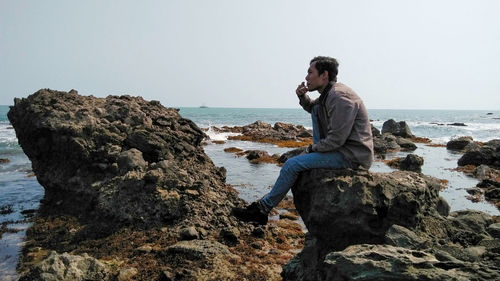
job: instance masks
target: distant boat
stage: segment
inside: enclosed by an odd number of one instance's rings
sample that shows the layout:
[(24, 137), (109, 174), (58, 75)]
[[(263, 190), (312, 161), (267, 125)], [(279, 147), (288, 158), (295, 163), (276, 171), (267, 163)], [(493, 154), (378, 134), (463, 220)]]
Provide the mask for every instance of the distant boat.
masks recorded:
[(208, 108), (208, 106), (204, 105), (202, 105), (198, 108)]

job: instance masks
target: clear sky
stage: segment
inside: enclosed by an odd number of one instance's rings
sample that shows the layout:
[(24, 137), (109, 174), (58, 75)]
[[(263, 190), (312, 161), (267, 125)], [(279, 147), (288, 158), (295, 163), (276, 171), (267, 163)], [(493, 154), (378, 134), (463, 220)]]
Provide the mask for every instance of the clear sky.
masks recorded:
[(11, 105), (14, 97), (24, 97), (42, 88), (68, 91), (75, 88), (81, 94), (99, 96), (128, 94), (158, 101), (169, 107), (197, 106), (224, 107), (261, 107), (298, 108), (295, 87), (304, 80), (309, 60), (317, 54), (336, 57), (340, 63), (338, 80), (353, 88), (364, 100), (368, 109), (500, 109), (500, 0), (465, 1), (461, 0), (362, 0), (342, 1), (254, 0), (250, 1), (226, 0), (197, 1), (183, 0), (153, 1), (30, 1), (0, 0), (0, 104)]

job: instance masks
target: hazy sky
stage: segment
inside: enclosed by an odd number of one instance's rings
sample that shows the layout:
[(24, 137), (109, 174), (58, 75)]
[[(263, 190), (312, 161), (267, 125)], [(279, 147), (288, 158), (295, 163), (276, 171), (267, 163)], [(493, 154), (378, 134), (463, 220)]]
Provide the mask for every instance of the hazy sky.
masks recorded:
[(500, 109), (500, 1), (425, 0), (335, 1), (257, 1), (219, 0), (203, 1), (175, 0), (159, 1), (30, 1), (0, 0), (0, 104), (11, 105), (14, 97), (25, 97), (41, 88), (69, 91), (74, 88), (81, 94), (103, 97), (112, 94), (129, 94), (159, 101), (165, 106), (174, 107), (206, 105), (212, 107), (265, 107), (298, 108), (295, 88), (305, 77), (309, 60), (316, 55), (334, 56), (340, 63), (338, 80), (353, 88), (364, 100), (367, 108), (416, 109)]

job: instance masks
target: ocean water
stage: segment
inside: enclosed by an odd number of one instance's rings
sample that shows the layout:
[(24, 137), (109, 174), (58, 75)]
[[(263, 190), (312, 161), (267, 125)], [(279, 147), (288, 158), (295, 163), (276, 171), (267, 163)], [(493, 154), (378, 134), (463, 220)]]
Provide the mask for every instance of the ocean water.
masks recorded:
[[(17, 276), (15, 268), (27, 227), (26, 216), (20, 213), (24, 210), (37, 209), (44, 190), (32, 175), (30, 162), (18, 144), (15, 134), (7, 118), (8, 106), (0, 106), (0, 159), (9, 159), (9, 163), (0, 163), (0, 208), (8, 208), (13, 211), (8, 214), (0, 214), (0, 224), (4, 224), (13, 231), (4, 234), (0, 240), (0, 280), (15, 280)], [(381, 129), (383, 122), (390, 119), (407, 122), (413, 134), (429, 138), (435, 143), (444, 144), (452, 138), (460, 136), (471, 136), (478, 141), (487, 141), (493, 139), (500, 139), (500, 111), (463, 111), (441, 110), (369, 110), (369, 115), (375, 127)], [(227, 171), (227, 182), (235, 187), (240, 192), (240, 197), (249, 202), (258, 199), (267, 193), (278, 176), (280, 168), (273, 164), (250, 164), (246, 158), (224, 152), (224, 148), (237, 147), (245, 150), (254, 149), (266, 150), (271, 154), (277, 153), (282, 154), (289, 149), (267, 144), (227, 140), (229, 133), (217, 133), (210, 130), (206, 133), (214, 140), (225, 140), (225, 144), (217, 144), (210, 142), (204, 148), (207, 154), (217, 166), (224, 166)], [(412, 153), (425, 157), (422, 173), (450, 181), (441, 194), (450, 204), (452, 210), (471, 209), (480, 210), (493, 215), (500, 215), (500, 211), (486, 201), (474, 203), (467, 199), (466, 188), (474, 187), (478, 181), (453, 170), (457, 165), (460, 154), (448, 151), (442, 147), (432, 147), (417, 143), (418, 149)], [(311, 128), (310, 116), (301, 109), (198, 108), (180, 108), (179, 112), (183, 117), (193, 120), (200, 128), (208, 128), (212, 126), (243, 126), (259, 120), (272, 124), (279, 122), (290, 123)], [(370, 170), (374, 172), (390, 172), (393, 170), (381, 162), (375, 162)], [(386, 159), (404, 156), (408, 153), (399, 152), (386, 155)], [(450, 126), (451, 123), (463, 123), (467, 126)]]

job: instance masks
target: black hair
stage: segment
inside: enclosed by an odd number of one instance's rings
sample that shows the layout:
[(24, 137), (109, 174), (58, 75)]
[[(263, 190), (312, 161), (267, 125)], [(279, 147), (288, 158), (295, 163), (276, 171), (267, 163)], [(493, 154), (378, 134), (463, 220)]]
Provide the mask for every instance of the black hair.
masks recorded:
[(324, 56), (315, 56), (310, 62), (311, 65), (314, 61), (315, 63), (315, 67), (317, 70), (319, 75), (323, 73), (324, 71), (328, 71), (329, 81), (332, 82), (336, 82), (337, 80), (338, 68), (339, 64), (335, 58)]

